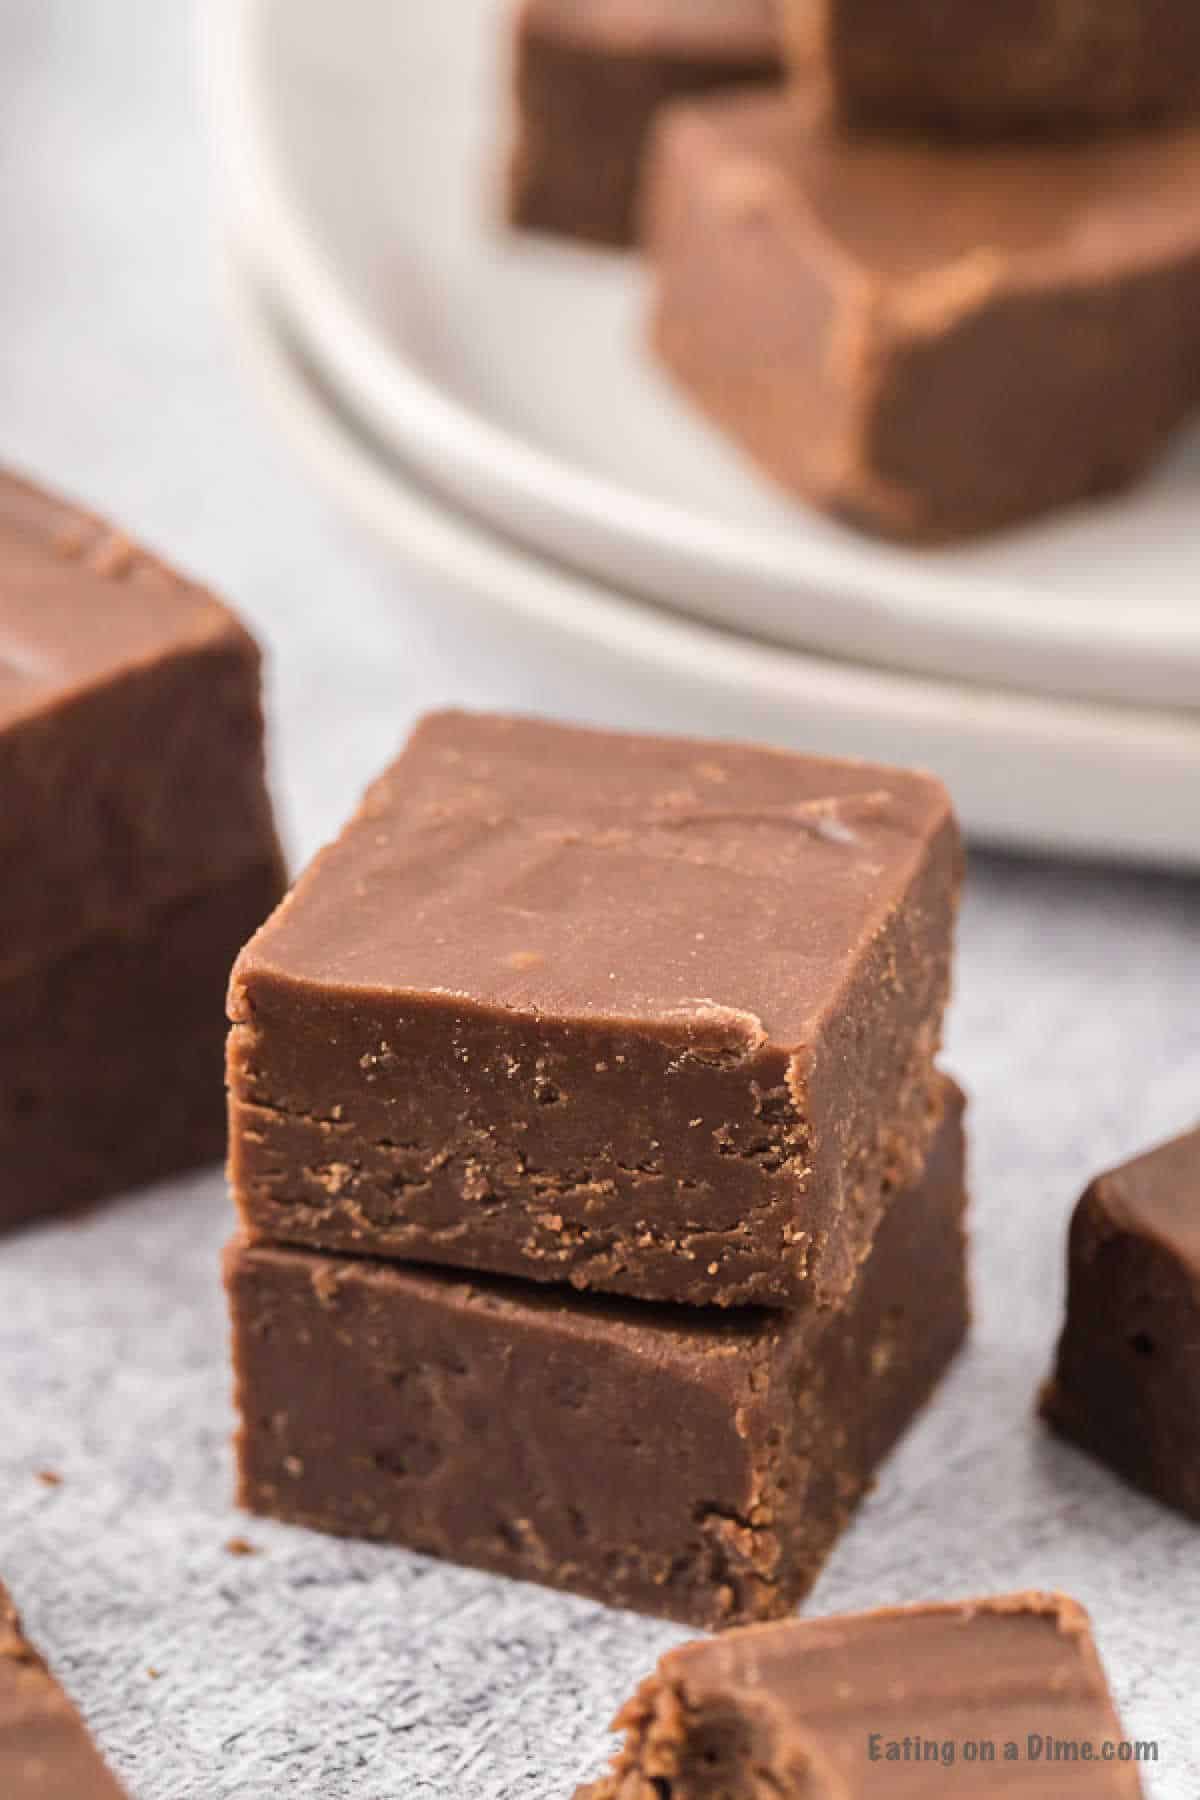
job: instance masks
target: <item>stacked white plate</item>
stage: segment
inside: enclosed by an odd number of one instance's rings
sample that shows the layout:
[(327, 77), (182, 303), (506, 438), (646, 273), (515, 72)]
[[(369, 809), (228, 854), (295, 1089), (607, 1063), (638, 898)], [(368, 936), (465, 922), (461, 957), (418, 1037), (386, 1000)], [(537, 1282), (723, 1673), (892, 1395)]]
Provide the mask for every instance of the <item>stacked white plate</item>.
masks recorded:
[(963, 549), (917, 553), (872, 544), (781, 498), (669, 388), (640, 348), (645, 276), (633, 259), (514, 238), (501, 227), (495, 193), (505, 109), (504, 0), (441, 0), (433, 6), (354, 0), (214, 0), (206, 12), (208, 91), (233, 222), (234, 311), (242, 343), (279, 420), (318, 474), (397, 555), (490, 606), (521, 615), (592, 663), (607, 659), (623, 686), (623, 716), (716, 735), (744, 736), (935, 766), (950, 782), (969, 828), (992, 842), (1200, 865), (1200, 439), (1185, 440), (1135, 494)]

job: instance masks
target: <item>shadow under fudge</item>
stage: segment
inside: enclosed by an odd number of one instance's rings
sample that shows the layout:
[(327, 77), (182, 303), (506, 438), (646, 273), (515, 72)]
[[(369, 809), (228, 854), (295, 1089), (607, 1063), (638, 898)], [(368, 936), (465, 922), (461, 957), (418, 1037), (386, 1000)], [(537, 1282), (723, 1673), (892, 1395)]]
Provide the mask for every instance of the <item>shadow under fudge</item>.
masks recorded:
[(888, 1198), (920, 1171), (942, 1102), (934, 1065), (949, 986), (962, 853), (950, 802), (935, 779), (894, 769), (707, 742), (625, 736), (500, 717), (444, 714), (427, 718), (336, 843), (322, 852), (238, 961), (230, 989), (231, 1182), (244, 1227), (253, 1238), (560, 1281), (652, 1300), (793, 1305), (847, 1293)]
[(712, 1629), (788, 1614), (807, 1593), (877, 1468), (931, 1392), (962, 1342), (968, 1325), (962, 1096), (946, 1082), (945, 1118), (922, 1178), (892, 1200), (850, 1296), (837, 1306), (786, 1311), (700, 1309), (560, 1294), (551, 1288), (235, 1241), (226, 1254), (239, 1414), (239, 1499), (247, 1508), (301, 1525), (380, 1540)]

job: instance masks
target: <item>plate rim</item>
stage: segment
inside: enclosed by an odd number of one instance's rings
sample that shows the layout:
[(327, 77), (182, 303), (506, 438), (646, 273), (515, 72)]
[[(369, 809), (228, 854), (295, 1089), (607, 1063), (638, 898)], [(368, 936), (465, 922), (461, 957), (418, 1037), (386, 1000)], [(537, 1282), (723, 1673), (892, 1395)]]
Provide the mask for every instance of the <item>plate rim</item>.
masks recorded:
[[(380, 337), (340, 277), (298, 204), (292, 205), (285, 171), (275, 153), (257, 73), (270, 59), (259, 54), (265, 32), (279, 13), (274, 0), (212, 0), (201, 12), (208, 99), (222, 170), (237, 210), (252, 224), (260, 256), (309, 350), (388, 444), (420, 467), (424, 481), (490, 525), (603, 580), (618, 579), (647, 597), (729, 628), (728, 616), (704, 604), (704, 586), (747, 582), (747, 565), (733, 545), (750, 534), (627, 489), (549, 454), (456, 399)], [(874, 586), (864, 571), (848, 584), (839, 551), (813, 546), (807, 579), (781, 578), (791, 601), (806, 605), (804, 627), (786, 645), (959, 680), (978, 680), (1045, 693), (1155, 706), (1200, 707), (1200, 627), (1193, 644), (1137, 627), (1136, 617), (1098, 645), (1086, 622), (1044, 617), (1036, 630), (1006, 621), (1003, 596), (1017, 587), (988, 580), (997, 597), (988, 619), (963, 619), (950, 602), (954, 576), (929, 569), (888, 569)], [(666, 521), (676, 568), (669, 579), (646, 568), (658, 555)], [(614, 576), (613, 517), (624, 517), (622, 560), (633, 564)], [(865, 571), (880, 549), (867, 543), (852, 552)]]
[[(704, 694), (721, 705), (758, 706), (841, 730), (877, 728), (881, 719), (971, 764), (971, 793), (954, 784), (968, 827), (979, 840), (1019, 848), (1200, 869), (1200, 722), (1188, 716), (975, 688), (847, 664), (745, 639), (704, 623), (665, 613), (632, 596), (534, 556), (421, 488), (346, 412), (341, 398), (327, 399), (303, 373), (247, 253), (234, 250), (227, 259), (223, 294), (237, 352), (266, 408), (310, 473), (366, 531), (405, 561), (490, 607), (502, 606), (525, 623), (623, 668), (671, 675), (697, 694), (697, 718), (706, 718)], [(1090, 798), (1089, 806), (1065, 805), (1033, 823), (1013, 812), (1013, 796), (1037, 793), (1051, 768), (1059, 782)], [(1136, 789), (1152, 773), (1165, 804), (1156, 815), (1130, 797), (1122, 826), (1110, 800), (1135, 751), (1140, 766)], [(1169, 830), (1164, 822), (1189, 824), (1188, 835)]]

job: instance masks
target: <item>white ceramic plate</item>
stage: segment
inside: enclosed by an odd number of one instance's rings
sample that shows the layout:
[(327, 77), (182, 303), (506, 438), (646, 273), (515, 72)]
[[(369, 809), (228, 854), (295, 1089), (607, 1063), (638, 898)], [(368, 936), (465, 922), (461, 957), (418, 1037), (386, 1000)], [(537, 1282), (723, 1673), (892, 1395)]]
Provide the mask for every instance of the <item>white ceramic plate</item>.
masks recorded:
[[(1155, 712), (1055, 701), (868, 670), (744, 639), (639, 602), (528, 554), (418, 489), (305, 362), (250, 276), (232, 269), (228, 292), (237, 341), (275, 419), (323, 485), (412, 573), (420, 570), (458, 600), (471, 600), (529, 630), (532, 641), (586, 668), (591, 691), (608, 695), (601, 708), (622, 724), (780, 743), (930, 766), (946, 777), (968, 827), (977, 837), (1020, 847), (1103, 854), (1200, 867), (1200, 719)], [(547, 676), (547, 710), (553, 710), (553, 677)]]
[(1183, 443), (1136, 494), (966, 549), (921, 554), (876, 546), (779, 497), (677, 398), (639, 349), (643, 274), (631, 259), (520, 240), (498, 227), (493, 197), (506, 91), (500, 42), (507, 0), (209, 0), (209, 63), (215, 120), (243, 229), (310, 354), (380, 436), (436, 490), (521, 542), (617, 585), (742, 631), (864, 661), (1045, 692), (1089, 695), (1162, 706), (1200, 706), (1200, 438)]

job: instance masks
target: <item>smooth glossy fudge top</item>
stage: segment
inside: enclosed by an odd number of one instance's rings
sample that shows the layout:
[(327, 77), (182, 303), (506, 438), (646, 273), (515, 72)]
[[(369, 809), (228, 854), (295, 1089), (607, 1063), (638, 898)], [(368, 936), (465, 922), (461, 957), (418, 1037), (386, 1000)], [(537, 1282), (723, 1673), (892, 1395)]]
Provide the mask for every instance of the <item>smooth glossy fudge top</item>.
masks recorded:
[(14, 1605), (0, 1584), (0, 1792), (9, 1800), (124, 1800), (124, 1792), (102, 1762), (76, 1710), (25, 1637)]
[(376, 783), (340, 840), (321, 854), (239, 961), (234, 988), (264, 980), (314, 987), (445, 996), (453, 1002), (559, 1018), (661, 1024), (709, 1044), (713, 1055), (749, 1056), (766, 1044), (802, 1047), (837, 1000), (854, 964), (899, 905), (937, 835), (954, 830), (949, 798), (936, 779), (895, 769), (716, 743), (620, 735), (522, 719), (447, 712), (426, 718), (395, 765)]
[(1156, 1240), (1200, 1274), (1200, 1128), (1137, 1157), (1097, 1179), (1088, 1193), (1095, 1206), (1122, 1230)]
[(187, 646), (229, 639), (249, 648), (250, 641), (231, 613), (207, 593), (189, 583), (113, 529), (74, 506), (0, 470), (0, 733), (33, 713), (69, 702), (75, 692), (137, 664), (147, 664)]
[(900, 281), (941, 274), (965, 283), (959, 303), (1001, 287), (1011, 265), (1031, 263), (1051, 274), (1097, 275), (1171, 257), (1195, 243), (1200, 224), (1200, 128), (1151, 131), (1080, 142), (942, 147), (916, 138), (842, 134), (832, 122), (824, 96), (810, 83), (782, 105), (776, 95), (741, 95), (689, 107), (678, 116), (714, 161), (712, 180), (734, 208), (806, 211), (840, 253), (882, 277)]
[(666, 55), (761, 56), (768, 61), (777, 55), (780, 33), (773, 0), (532, 0), (527, 9), (527, 23), (538, 30), (640, 56)]
[[(1143, 1791), (1133, 1764), (1102, 1760), (1102, 1745), (1123, 1737), (1085, 1613), (1075, 1602), (1061, 1595), (1020, 1595), (754, 1627), (669, 1652), (615, 1722), (630, 1735), (612, 1774), (577, 1800), (651, 1800), (668, 1781), (673, 1800), (715, 1800), (716, 1795), (759, 1793), (749, 1771), (770, 1771), (761, 1791), (803, 1794), (807, 1800), (923, 1800), (936, 1791), (957, 1795), (1003, 1792), (1039, 1800), (1092, 1795), (1132, 1800)], [(1093, 1745), (1093, 1758), (1058, 1761), (1029, 1755), (1030, 1732)], [(962, 1746), (985, 1739), (996, 1744), (994, 1765), (966, 1762)], [(911, 1753), (915, 1742), (955, 1747), (953, 1764)], [(1005, 1761), (1009, 1742), (1020, 1754)]]

